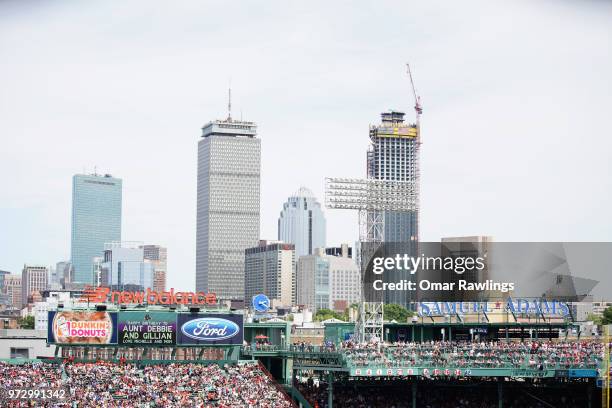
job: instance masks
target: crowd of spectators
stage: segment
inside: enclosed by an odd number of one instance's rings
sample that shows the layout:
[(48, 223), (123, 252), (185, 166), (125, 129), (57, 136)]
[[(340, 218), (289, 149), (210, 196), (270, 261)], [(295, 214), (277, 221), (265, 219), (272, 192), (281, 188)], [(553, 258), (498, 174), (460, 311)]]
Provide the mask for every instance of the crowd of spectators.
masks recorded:
[(535, 341), (519, 342), (491, 342), (443, 341), (416, 343), (407, 342), (391, 343), (355, 343), (348, 341), (343, 343), (341, 348), (348, 361), (354, 366), (401, 367), (411, 367), (428, 366), (462, 368), (591, 368), (597, 368), (603, 357), (603, 347), (601, 342), (593, 341), (569, 342), (560, 341), (556, 342)]
[(11, 389), (26, 389), (30, 388), (34, 389), (59, 388), (63, 385), (62, 374), (62, 370), (59, 365), (55, 365), (37, 362), (38, 363), (18, 364), (11, 364), (0, 362), (0, 383), (5, 391)]
[[(497, 408), (499, 404), (496, 383), (474, 383), (470, 385), (427, 383), (422, 382), (418, 384), (416, 395), (417, 407), (422, 408)], [(334, 407), (368, 408), (412, 408), (412, 390), (410, 384), (395, 385), (371, 384), (361, 384), (335, 382), (333, 390), (333, 401)], [(588, 406), (588, 391), (583, 384), (570, 388), (544, 387), (540, 386), (534, 387), (522, 384), (507, 387), (502, 398), (504, 408), (580, 408)], [(314, 408), (328, 408), (327, 384), (323, 383), (318, 385), (311, 382), (307, 382), (297, 385), (300, 391)], [(590, 398), (596, 399), (595, 392)]]
[(137, 366), (133, 364), (120, 364), (108, 362), (84, 363), (68, 363), (60, 365), (47, 363), (31, 363), (19, 365), (0, 363), (0, 380), (5, 392), (10, 389), (66, 389), (66, 398), (56, 401), (36, 401), (35, 406), (30, 399), (8, 399), (6, 393), (2, 396), (5, 401), (0, 401), (0, 406), (15, 407), (39, 406), (81, 408), (126, 407), (148, 408), (153, 407), (205, 407), (232, 408), (236, 407), (263, 408), (286, 408), (294, 406), (292, 401), (257, 364), (242, 364), (221, 366), (214, 364), (179, 363)]
[[(151, 408), (155, 407), (280, 408), (293, 407), (294, 403), (257, 363), (243, 363), (221, 366), (217, 364), (180, 363), (138, 365), (125, 361), (79, 363), (68, 359), (63, 364), (38, 362), (21, 364), (0, 363), (0, 382), (4, 391), (0, 396), (0, 407), (48, 406), (56, 408), (87, 408), (120, 407)], [(598, 368), (603, 358), (603, 344), (596, 341), (578, 341), (472, 342), (454, 341), (380, 343), (358, 343), (347, 341), (337, 347), (331, 343), (320, 346), (300, 342), (291, 346), (292, 351), (305, 352), (309, 351), (341, 353), (349, 364), (356, 367), (374, 366), (379, 367), (511, 368), (561, 369), (578, 368)], [(359, 407), (391, 407), (398, 408), (411, 406), (411, 390), (406, 383), (400, 387), (384, 386), (357, 387), (340, 383), (333, 393), (338, 406)], [(447, 387), (444, 392), (436, 391), (433, 385), (419, 386), (416, 397), (420, 407), (468, 407), (485, 408), (497, 406), (497, 393), (474, 393), (475, 388), (467, 388), (470, 392), (457, 391), (462, 387)], [(6, 399), (7, 391), (13, 389), (65, 389), (65, 398), (57, 401), (33, 401), (26, 399)], [(299, 385), (300, 391), (317, 408), (325, 408), (328, 398), (324, 383), (319, 386), (310, 381)], [(561, 392), (546, 395), (554, 406), (581, 406), (575, 401), (585, 398), (583, 394)], [(507, 407), (540, 407), (527, 392), (505, 396)]]
[(336, 352), (337, 349), (334, 343), (330, 341), (326, 341), (323, 345), (314, 345), (313, 343), (301, 341), (302, 342), (295, 342), (289, 346), (289, 351), (302, 352)]

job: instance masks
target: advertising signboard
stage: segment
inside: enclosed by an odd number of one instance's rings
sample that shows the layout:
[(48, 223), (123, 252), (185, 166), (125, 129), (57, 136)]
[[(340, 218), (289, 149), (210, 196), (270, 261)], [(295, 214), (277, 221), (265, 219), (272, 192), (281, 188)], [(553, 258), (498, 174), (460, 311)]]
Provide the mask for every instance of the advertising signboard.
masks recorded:
[(190, 313), (180, 313), (177, 319), (177, 345), (242, 345), (244, 336), (243, 331), (243, 315), (239, 314), (212, 314)]
[(384, 367), (369, 366), (357, 368), (350, 368), (350, 376), (363, 376), (367, 377), (386, 376), (422, 376), (426, 378), (443, 377), (512, 377), (535, 378), (550, 378), (555, 376), (555, 370), (547, 369), (543, 370), (535, 369), (520, 369), (498, 368), (471, 368), (473, 369), (442, 367), (434, 368), (412, 367), (388, 368)]
[(177, 314), (172, 312), (123, 311), (119, 313), (117, 327), (118, 344), (123, 345), (176, 345), (176, 318)]
[(73, 345), (92, 345), (117, 344), (117, 313), (104, 311), (50, 311), (48, 315), (48, 326), (47, 343)]
[(84, 290), (83, 295), (80, 299), (81, 302), (90, 304), (109, 303), (123, 305), (133, 304), (164, 305), (182, 304), (205, 305), (217, 305), (217, 298), (214, 293), (198, 292), (185, 292), (175, 291), (174, 287), (167, 291), (154, 291), (149, 288), (144, 291), (114, 290), (108, 287), (100, 286), (96, 287), (86, 286)]
[[(596, 369), (570, 369), (568, 372), (568, 376), (571, 378), (592, 378), (597, 377), (598, 374)], [(603, 370), (604, 372), (605, 374), (605, 370)]]

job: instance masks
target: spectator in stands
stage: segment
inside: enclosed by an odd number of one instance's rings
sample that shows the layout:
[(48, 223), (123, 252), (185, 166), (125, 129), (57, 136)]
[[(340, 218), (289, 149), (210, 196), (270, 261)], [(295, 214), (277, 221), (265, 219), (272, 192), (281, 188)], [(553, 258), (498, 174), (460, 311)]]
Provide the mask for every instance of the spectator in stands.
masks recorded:
[[(284, 408), (293, 406), (292, 401), (276, 383), (255, 364), (226, 365), (222, 367), (215, 364), (205, 365), (195, 363), (147, 365), (140, 368), (123, 360), (120, 364), (107, 362), (85, 363), (68, 363), (61, 365), (42, 363), (15, 365), (0, 363), (0, 381), (5, 389), (16, 388), (56, 388), (65, 387), (69, 393), (69, 399), (60, 402), (42, 401), (37, 406), (88, 408), (121, 407), (207, 407), (212, 405), (221, 408), (237, 407)], [(6, 406), (11, 407), (31, 406), (29, 400), (9, 400)]]

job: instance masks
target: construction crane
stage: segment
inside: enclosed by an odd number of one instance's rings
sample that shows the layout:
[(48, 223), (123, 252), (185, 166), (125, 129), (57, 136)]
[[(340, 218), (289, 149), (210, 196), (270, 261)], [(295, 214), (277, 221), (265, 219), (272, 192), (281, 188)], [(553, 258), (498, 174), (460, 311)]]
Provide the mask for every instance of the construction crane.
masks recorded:
[(407, 63), (407, 70), (410, 80), (413, 93), (415, 101), (415, 105), (414, 108), (416, 112), (416, 118), (417, 128), (421, 129), (420, 128), (420, 114), (421, 116), (423, 110), (422, 107), (420, 100), (420, 96), (418, 96), (414, 83), (409, 63), (408, 65)]

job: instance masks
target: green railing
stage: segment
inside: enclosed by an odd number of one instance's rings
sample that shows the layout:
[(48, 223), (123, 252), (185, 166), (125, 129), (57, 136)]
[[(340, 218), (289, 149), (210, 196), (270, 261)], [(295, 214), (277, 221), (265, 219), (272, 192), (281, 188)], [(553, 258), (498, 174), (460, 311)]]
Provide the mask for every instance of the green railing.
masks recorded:
[[(80, 358), (76, 358), (69, 361), (77, 363), (93, 363), (97, 361), (101, 361), (118, 363), (123, 362), (136, 365), (179, 364), (202, 364), (206, 365), (213, 364), (217, 364), (222, 366), (226, 364), (230, 365), (241, 364), (252, 364), (253, 360), (163, 360), (141, 359), (110, 359), (96, 360)], [(37, 359), (0, 359), (0, 362), (17, 365), (22, 364), (42, 362), (45, 363), (56, 363), (56, 364), (64, 362), (66, 358), (59, 358)]]
[(285, 352), (283, 353), (292, 352), (315, 353), (337, 353), (341, 351), (340, 349), (336, 349), (329, 347), (325, 346), (311, 345), (310, 346), (306, 345), (303, 347), (296, 345), (283, 346), (279, 345), (259, 345), (255, 347), (249, 346), (243, 346), (241, 350), (243, 354), (261, 353), (280, 352)]
[(529, 348), (519, 349), (497, 350), (484, 348), (466, 349), (459, 349), (451, 347), (433, 347), (426, 345), (413, 348), (406, 348), (391, 346), (381, 350), (371, 349), (346, 349), (342, 351), (348, 364), (353, 367), (364, 366), (375, 366), (389, 368), (416, 366), (420, 367), (449, 366), (469, 369), (474, 368), (517, 369), (539, 369), (539, 365), (547, 369), (559, 370), (564, 369), (595, 369), (601, 366), (602, 358), (594, 351), (584, 357), (577, 365), (573, 356), (565, 357), (562, 350), (545, 354), (533, 353)]
[[(325, 356), (335, 356), (344, 369), (354, 376), (373, 375), (371, 376), (423, 375), (479, 376), (486, 377), (496, 376), (515, 377), (595, 377), (601, 364), (601, 359), (591, 356), (577, 364), (561, 358), (551, 363), (550, 356), (540, 359), (537, 354), (531, 354), (524, 350), (519, 351), (501, 352), (494, 356), (476, 355), (471, 356), (462, 352), (456, 354), (446, 351), (435, 357), (423, 355), (422, 352), (434, 351), (434, 348), (422, 347), (413, 353), (416, 358), (413, 363), (410, 356), (403, 358), (391, 354), (400, 348), (389, 347), (383, 350), (383, 362), (368, 358), (363, 362), (361, 357), (353, 356), (353, 349), (336, 349), (325, 346), (306, 346), (292, 345), (287, 347), (271, 346), (263, 346), (256, 349), (243, 348), (243, 354), (255, 357), (259, 354), (267, 354), (274, 353), (280, 357), (297, 359), (296, 361), (307, 359), (318, 359), (325, 360)], [(322, 370), (326, 369), (326, 364), (319, 364)], [(519, 352), (519, 357), (510, 354)], [(294, 367), (304, 365), (295, 363)], [(484, 348), (481, 353), (487, 353)], [(313, 364), (311, 368), (318, 367)]]
[(10, 364), (14, 364), (16, 365), (29, 363), (42, 362), (49, 361), (51, 360), (32, 359), (15, 358), (11, 359), (0, 359), (0, 362), (4, 362)]
[(287, 393), (292, 397), (294, 401), (302, 407), (305, 408), (313, 408), (310, 404), (306, 399), (301, 393), (299, 390), (292, 386), (286, 386)]

